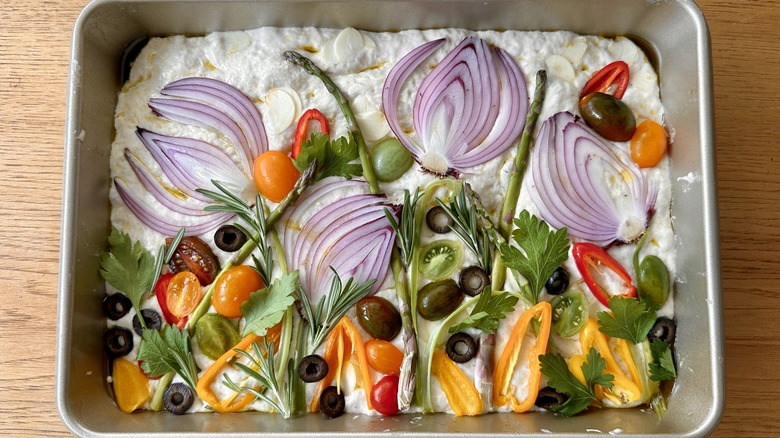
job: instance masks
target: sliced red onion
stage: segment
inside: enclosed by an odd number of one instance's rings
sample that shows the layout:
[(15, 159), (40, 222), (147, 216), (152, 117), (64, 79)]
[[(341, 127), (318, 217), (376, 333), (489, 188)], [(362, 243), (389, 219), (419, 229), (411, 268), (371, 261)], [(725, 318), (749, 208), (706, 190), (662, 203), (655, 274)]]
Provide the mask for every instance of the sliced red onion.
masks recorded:
[(657, 196), (657, 187), (645, 179), (643, 174), (626, 152), (607, 142), (583, 123), (581, 119), (568, 112), (561, 112), (547, 119), (542, 126), (531, 155), (529, 194), (535, 205), (539, 208), (540, 216), (554, 228), (567, 227), (570, 236), (590, 241), (602, 246), (617, 242), (630, 242), (643, 235)]
[(383, 92), (383, 108), (390, 127), (401, 143), (409, 150), (424, 169), (440, 175), (460, 173), (494, 159), (512, 146), (522, 132), (529, 106), (525, 79), (516, 62), (502, 49), (492, 47), (484, 40), (468, 36), (444, 58), (423, 80), (417, 92), (412, 111), (412, 120), (416, 137), (407, 134), (398, 117), (398, 101), (403, 85), (416, 69), (443, 44), (444, 40), (431, 41), (414, 49), (396, 64), (386, 79)]
[(234, 87), (221, 81), (205, 78), (187, 78), (168, 84), (161, 92), (167, 98), (154, 98), (149, 101), (150, 108), (158, 115), (173, 121), (206, 128), (216, 132), (228, 139), (236, 150), (241, 161), (241, 167), (247, 177), (251, 177), (251, 165), (259, 154), (268, 150), (267, 139), (260, 114), (249, 98)]
[[(287, 214), (287, 218), (281, 222), (285, 225), (284, 246), (289, 249), (287, 255), (288, 263), (292, 266), (298, 266), (301, 271), (301, 285), (313, 302), (318, 302), (321, 297), (328, 293), (333, 276), (332, 267), (342, 279), (353, 277), (356, 282), (376, 280), (370, 293), (377, 293), (387, 273), (395, 235), (384, 213), (388, 201), (384, 196), (367, 194), (367, 184), (362, 181), (343, 181), (323, 180), (306, 193)], [(298, 216), (313, 208), (318, 209), (302, 224), (289, 223), (290, 218)], [(356, 188), (360, 189), (360, 193), (355, 193)]]
[(199, 217), (193, 220), (182, 221), (172, 218), (170, 214), (164, 214), (160, 209), (150, 205), (129, 190), (122, 184), (120, 180), (115, 178), (114, 180), (115, 186), (120, 197), (133, 214), (144, 224), (154, 230), (166, 236), (175, 236), (181, 228), (185, 227), (188, 235), (195, 235), (205, 233), (225, 222), (232, 216), (230, 213), (217, 212)]

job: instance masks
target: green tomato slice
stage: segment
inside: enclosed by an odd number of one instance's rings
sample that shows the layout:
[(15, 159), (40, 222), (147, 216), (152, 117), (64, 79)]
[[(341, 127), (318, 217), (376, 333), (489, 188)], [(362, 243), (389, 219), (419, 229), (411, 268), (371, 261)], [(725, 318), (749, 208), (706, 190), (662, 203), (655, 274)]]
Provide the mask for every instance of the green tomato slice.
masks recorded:
[(435, 241), (425, 246), (421, 252), (419, 270), (420, 274), (433, 281), (441, 280), (449, 277), (461, 267), (463, 256), (463, 247), (461, 243), (457, 241), (444, 239)]
[(589, 304), (585, 295), (581, 290), (570, 290), (557, 296), (551, 301), (552, 311), (552, 331), (556, 334), (563, 337), (568, 337), (573, 336), (581, 330), (587, 322), (589, 314)]

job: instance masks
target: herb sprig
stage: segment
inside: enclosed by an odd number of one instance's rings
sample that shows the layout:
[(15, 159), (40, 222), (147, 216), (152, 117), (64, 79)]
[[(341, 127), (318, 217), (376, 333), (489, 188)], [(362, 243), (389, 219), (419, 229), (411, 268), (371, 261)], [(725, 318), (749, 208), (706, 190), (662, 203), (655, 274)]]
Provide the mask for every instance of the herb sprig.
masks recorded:
[(654, 339), (650, 344), (652, 362), (648, 364), (651, 380), (658, 381), (674, 380), (677, 376), (671, 349), (667, 343), (659, 339)]
[(158, 376), (173, 372), (181, 376), (190, 387), (195, 390), (198, 377), (198, 369), (191, 348), (190, 335), (186, 329), (180, 329), (174, 325), (167, 325), (159, 331), (147, 329), (143, 330), (142, 340), (139, 347), (137, 359), (142, 362), (141, 366), (146, 373), (151, 376)]
[[(262, 350), (257, 341), (252, 343), (254, 355), (239, 349), (234, 349), (235, 352), (241, 354), (249, 360), (251, 367), (237, 361), (234, 365), (251, 378), (256, 380), (263, 386), (259, 390), (249, 386), (239, 386), (225, 373), (223, 383), (234, 392), (249, 392), (270, 405), (285, 418), (289, 418), (293, 411), (294, 385), (288, 380), (280, 382), (277, 377), (275, 370), (275, 364), (274, 343), (262, 337)], [(286, 365), (288, 376), (294, 376), (294, 359), (290, 359)], [(267, 390), (271, 395), (266, 394)]]
[(299, 272), (296, 270), (291, 273), (285, 274), (273, 281), (270, 286), (250, 294), (249, 299), (241, 305), (241, 311), (245, 319), (245, 325), (243, 331), (244, 336), (253, 333), (259, 336), (265, 336), (268, 330), (280, 322), (288, 308), (294, 304), (296, 291), (299, 287)]
[(312, 349), (316, 349), (324, 340), (330, 332), (351, 307), (368, 294), (376, 280), (373, 279), (360, 284), (354, 282), (354, 278), (350, 277), (344, 285), (337, 272), (331, 267), (334, 274), (329, 292), (321, 298), (315, 310), (312, 305), (307, 294), (299, 290), (297, 297), (300, 301), (307, 320), (312, 330)]
[(542, 373), (548, 377), (548, 385), (556, 390), (569, 396), (568, 400), (561, 405), (552, 409), (567, 416), (572, 416), (584, 410), (593, 402), (598, 402), (594, 386), (613, 387), (614, 376), (610, 374), (602, 374), (606, 366), (606, 360), (592, 347), (586, 357), (586, 361), (580, 366), (586, 383), (580, 382), (569, 369), (563, 357), (555, 352), (539, 356)]
[(609, 305), (611, 312), (602, 311), (597, 313), (598, 321), (600, 327), (599, 330), (608, 336), (625, 339), (634, 344), (640, 343), (646, 338), (648, 333), (657, 319), (656, 311), (649, 304), (630, 297), (613, 296), (609, 301)]
[(552, 232), (547, 223), (530, 214), (527, 210), (523, 210), (514, 221), (515, 229), (512, 233), (512, 238), (520, 248), (504, 243), (499, 245), (501, 256), (505, 265), (523, 276), (528, 281), (527, 286), (521, 289), (521, 295), (528, 305), (535, 305), (538, 301), (542, 289), (545, 283), (557, 268), (568, 258), (569, 244), (566, 227)]
[(450, 228), (477, 257), (479, 265), (486, 272), (490, 273), (492, 269), (492, 262), (493, 254), (491, 242), (491, 234), (486, 229), (492, 229), (492, 222), (488, 222), (491, 226), (486, 228), (483, 224), (485, 220), (489, 221), (489, 217), (479, 209), (474, 195), (470, 196), (471, 202), (467, 199), (467, 191), (473, 192), (466, 184), (453, 201), (446, 203), (440, 199), (436, 199), (437, 203), (442, 207), (454, 223)]
[(519, 298), (507, 292), (502, 292), (495, 295), (492, 294), (490, 287), (486, 287), (480, 294), (469, 316), (457, 324), (450, 327), (449, 332), (454, 333), (460, 332), (468, 328), (473, 328), (478, 329), (487, 334), (491, 334), (498, 328), (500, 320), (505, 318), (507, 313), (512, 311)]
[(363, 174), (361, 164), (351, 163), (359, 157), (358, 148), (351, 134), (330, 140), (328, 135), (320, 133), (313, 133), (308, 140), (304, 140), (299, 155), (292, 161), (299, 171), (304, 171), (315, 159), (319, 165), (313, 181), (317, 181), (332, 176), (338, 176), (350, 179), (354, 176), (359, 176)]
[(409, 191), (405, 189), (403, 203), (399, 220), (398, 221), (387, 207), (384, 211), (389, 223), (396, 233), (398, 244), (403, 265), (407, 272), (412, 261), (412, 254), (415, 244), (417, 231), (415, 225), (415, 215), (417, 207), (421, 194), (419, 190), (415, 191), (414, 197), (411, 196)]

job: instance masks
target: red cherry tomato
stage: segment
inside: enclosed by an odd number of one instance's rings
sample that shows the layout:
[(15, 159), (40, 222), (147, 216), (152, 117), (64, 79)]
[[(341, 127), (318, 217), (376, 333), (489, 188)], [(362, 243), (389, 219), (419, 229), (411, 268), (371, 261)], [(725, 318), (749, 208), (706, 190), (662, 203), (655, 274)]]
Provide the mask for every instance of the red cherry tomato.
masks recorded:
[(245, 265), (240, 265), (229, 269), (224, 272), (215, 283), (212, 298), (212, 303), (217, 313), (228, 318), (235, 318), (243, 316), (240, 307), (249, 297), (251, 293), (263, 288), (264, 284), (259, 273), (249, 266)]
[(253, 178), (258, 191), (266, 198), (277, 203), (283, 200), (292, 189), (300, 176), (300, 172), (295, 167), (291, 159), (281, 151), (272, 150), (264, 153), (258, 156), (254, 163), (253, 170)]
[(399, 412), (397, 397), (399, 386), (399, 377), (396, 375), (387, 375), (378, 381), (373, 387), (370, 394), (372, 404), (374, 409), (381, 414), (387, 416), (393, 415)]

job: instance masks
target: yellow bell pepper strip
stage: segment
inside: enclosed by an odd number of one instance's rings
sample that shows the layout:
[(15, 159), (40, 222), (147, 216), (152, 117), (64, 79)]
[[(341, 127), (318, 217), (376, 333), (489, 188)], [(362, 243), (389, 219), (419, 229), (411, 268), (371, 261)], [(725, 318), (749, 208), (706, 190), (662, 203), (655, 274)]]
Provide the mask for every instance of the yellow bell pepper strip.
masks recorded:
[(341, 372), (343, 365), (353, 354), (356, 358), (360, 369), (363, 386), (368, 409), (373, 409), (369, 395), (373, 385), (362, 337), (352, 322), (346, 316), (341, 319), (328, 336), (323, 357), (329, 367), (329, 371), (325, 378), (320, 381), (309, 406), (309, 412), (319, 412), (319, 396), (336, 378), (336, 384), (340, 391)]
[[(600, 332), (598, 323), (594, 319), (590, 318), (580, 334), (580, 344), (583, 357), (593, 346), (606, 361), (605, 373), (614, 375), (613, 386), (610, 388), (597, 387), (597, 395), (601, 398), (605, 398), (616, 406), (626, 405), (641, 401), (642, 397), (641, 380), (636, 365), (625, 341), (620, 339), (625, 346), (618, 342), (621, 360), (625, 363), (632, 377), (627, 376), (615, 359), (606, 336)], [(571, 362), (568, 367), (572, 368)]]
[[(506, 346), (497, 362), (494, 372), (494, 390), (493, 403), (497, 406), (504, 406), (509, 402), (514, 412), (525, 412), (534, 405), (538, 393), (541, 374), (541, 364), (538, 357), (546, 352), (551, 327), (552, 311), (549, 302), (542, 301), (525, 311), (519, 318), (514, 327)], [(512, 376), (516, 368), (519, 356), (527, 329), (532, 319), (540, 319), (540, 326), (537, 337), (528, 354), (529, 372), (529, 391), (525, 399), (519, 401), (514, 394), (516, 388), (511, 384)]]
[[(251, 333), (246, 336), (236, 345), (226, 352), (205, 371), (201, 375), (196, 386), (196, 392), (201, 399), (213, 409), (220, 413), (229, 413), (242, 411), (248, 404), (255, 400), (255, 395), (249, 392), (237, 393), (224, 400), (220, 400), (210, 387), (228, 364), (228, 363), (238, 357), (240, 353), (235, 352), (236, 349), (240, 350), (247, 351), (251, 348), (253, 343), (258, 341), (262, 338), (252, 333)], [(273, 342), (276, 350), (281, 331), (281, 323), (268, 330), (266, 337), (269, 342)], [(253, 389), (260, 391), (259, 387)]]
[(151, 398), (152, 393), (149, 383), (149, 378), (145, 375), (136, 362), (132, 362), (122, 358), (116, 358), (113, 363), (113, 387), (118, 407), (122, 412), (129, 413), (143, 407), (146, 402)]
[(483, 404), (478, 391), (469, 377), (441, 350), (436, 350), (433, 355), (431, 372), (433, 376), (437, 378), (453, 412), (457, 416), (473, 416), (482, 414), (483, 410)]

